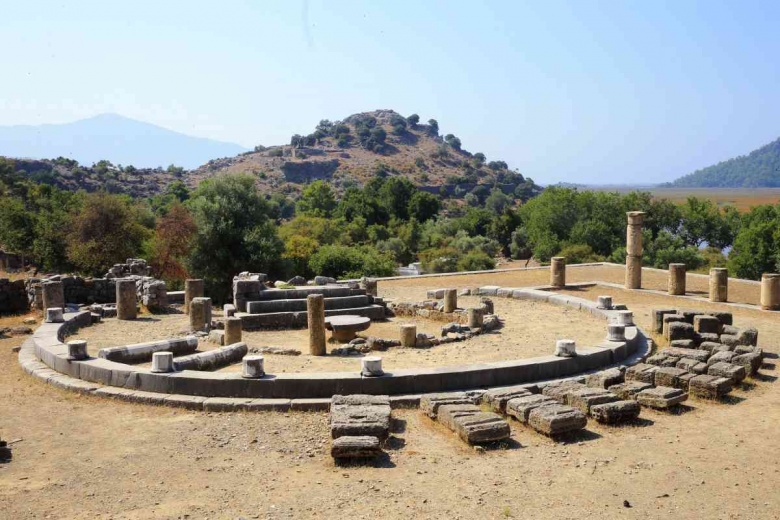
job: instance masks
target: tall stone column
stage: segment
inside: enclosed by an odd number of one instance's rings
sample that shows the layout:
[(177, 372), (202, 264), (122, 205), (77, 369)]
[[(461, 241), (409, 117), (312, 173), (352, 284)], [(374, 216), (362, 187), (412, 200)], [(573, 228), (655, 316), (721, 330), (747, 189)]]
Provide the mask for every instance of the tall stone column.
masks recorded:
[(132, 279), (117, 279), (115, 283), (116, 293), (117, 320), (132, 320), (137, 318), (137, 303), (136, 282)]
[(774, 273), (765, 273), (762, 275), (761, 286), (761, 297), (760, 302), (762, 310), (780, 310), (780, 274)]
[(669, 271), (668, 278), (668, 295), (685, 295), (686, 291), (686, 268), (685, 264), (679, 263), (670, 263), (668, 267)]
[(641, 289), (643, 244), (642, 243), (642, 235), (643, 223), (645, 212), (636, 211), (626, 213), (628, 222), (627, 228), (626, 261), (626, 270), (625, 287), (628, 289)]
[(551, 271), (550, 286), (557, 288), (564, 288), (566, 283), (566, 261), (565, 257), (552, 257), (550, 267)]
[(211, 311), (212, 303), (210, 298), (200, 297), (195, 297), (190, 303), (190, 310), (189, 314), (191, 331), (200, 331), (207, 330), (211, 325)]
[(235, 317), (230, 317), (225, 320), (225, 337), (224, 341), (225, 345), (231, 345), (242, 341), (242, 322), (241, 318)]
[(728, 269), (724, 268), (714, 268), (710, 270), (709, 287), (709, 298), (711, 302), (726, 302), (728, 299)]
[(184, 311), (187, 315), (189, 312), (190, 304), (193, 298), (204, 297), (204, 281), (201, 279), (187, 279), (185, 282)]
[(321, 294), (311, 294), (307, 296), (307, 318), (309, 337), (309, 354), (315, 356), (322, 356), (326, 354), (325, 311), (324, 304), (324, 296)]
[(457, 289), (445, 289), (444, 294), (443, 308), (443, 312), (448, 313), (454, 312), (457, 307)]
[(43, 309), (54, 308), (64, 308), (64, 289), (61, 281), (50, 281), (42, 284), (42, 293)]

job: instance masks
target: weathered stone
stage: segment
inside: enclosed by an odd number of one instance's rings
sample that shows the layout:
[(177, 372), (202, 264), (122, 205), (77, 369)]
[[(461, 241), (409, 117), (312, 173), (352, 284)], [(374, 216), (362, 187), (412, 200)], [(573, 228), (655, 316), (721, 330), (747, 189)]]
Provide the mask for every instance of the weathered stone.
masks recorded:
[(640, 363), (630, 367), (626, 370), (625, 377), (625, 381), (634, 381), (652, 384), (654, 383), (654, 373), (658, 368), (652, 364)]
[(185, 282), (184, 311), (188, 315), (192, 299), (204, 296), (204, 281), (201, 279), (187, 279)]
[(733, 384), (738, 384), (745, 379), (747, 374), (744, 366), (723, 362), (717, 362), (709, 366), (707, 374), (710, 375), (727, 378), (731, 380)]
[(642, 391), (637, 396), (637, 400), (641, 405), (657, 409), (666, 409), (671, 408), (687, 400), (688, 396), (685, 392), (679, 389), (667, 387), (657, 387)]
[(54, 307), (52, 308), (46, 308), (46, 312), (45, 321), (47, 323), (61, 323), (64, 321), (63, 312), (63, 307)]
[(601, 309), (608, 310), (612, 309), (613, 301), (611, 296), (597, 296), (597, 308)]
[(331, 434), (334, 439), (344, 436), (372, 436), (382, 439), (388, 438), (389, 433), (391, 408), (388, 396), (359, 395), (334, 395), (331, 400), (330, 417)]
[(493, 411), (499, 413), (506, 413), (506, 405), (509, 400), (518, 397), (524, 397), (532, 394), (527, 388), (519, 386), (515, 387), (501, 388), (487, 390), (483, 395), (483, 401), (490, 406)]
[(762, 310), (780, 310), (780, 274), (774, 273), (763, 273), (761, 281), (760, 303)]
[(675, 367), (680, 358), (668, 355), (664, 353), (660, 353), (650, 357), (646, 359), (646, 363), (652, 365), (659, 367)]
[(619, 324), (613, 324), (611, 323), (607, 325), (607, 341), (619, 342), (623, 342), (626, 340), (625, 331), (625, 325)]
[(633, 317), (633, 312), (629, 310), (616, 310), (613, 316), (613, 323), (614, 323), (626, 326), (634, 326)]
[(761, 366), (762, 364), (762, 356), (758, 353), (747, 353), (743, 354), (739, 354), (733, 357), (731, 361), (732, 364), (743, 366), (748, 375), (755, 375)]
[(711, 342), (720, 343), (720, 334), (710, 333), (696, 333), (694, 336), (694, 342), (699, 346), (704, 342)]
[(301, 354), (301, 351), (296, 349), (270, 346), (263, 347), (252, 347), (250, 350), (251, 353), (256, 354), (287, 355), (290, 356), (297, 356)]
[(709, 298), (711, 302), (726, 302), (728, 298), (728, 269), (724, 268), (711, 268), (709, 275)]
[(236, 309), (234, 305), (232, 304), (225, 304), (223, 307), (223, 318), (227, 318), (235, 316)]
[(454, 312), (457, 308), (457, 289), (445, 289), (443, 302), (444, 304), (443, 312), (448, 313)]
[(436, 419), (439, 407), (443, 405), (457, 405), (474, 404), (472, 399), (462, 392), (454, 392), (450, 393), (445, 393), (429, 394), (423, 395), (420, 401), (420, 410), (432, 419)]
[(214, 343), (221, 346), (225, 344), (225, 330), (215, 329), (209, 332), (208, 339), (209, 342)]
[(722, 397), (729, 393), (732, 389), (732, 384), (731, 379), (717, 376), (704, 374), (696, 376), (689, 381), (689, 393), (697, 397), (709, 399), (717, 399)]
[(733, 326), (733, 315), (731, 312), (721, 311), (712, 311), (707, 313), (713, 316), (719, 319), (719, 320), (723, 326)]
[(337, 284), (337, 280), (335, 278), (324, 276), (315, 276), (314, 280), (314, 284), (318, 286), (333, 284)]
[(511, 433), (509, 425), (501, 416), (491, 412), (479, 412), (479, 413), (468, 415), (465, 414), (452, 418), (455, 425), (455, 433), (465, 442), (469, 444), (482, 444), (496, 442), (508, 439)]
[(455, 431), (456, 426), (455, 421), (459, 417), (478, 414), (482, 411), (478, 406), (471, 403), (467, 404), (450, 404), (440, 406), (437, 415), (437, 420), (443, 425), (453, 431)]
[(605, 389), (611, 386), (624, 382), (625, 378), (625, 374), (618, 368), (609, 368), (611, 369), (604, 370), (588, 376), (586, 380), (586, 386), (591, 387)]
[(670, 357), (683, 358), (688, 358), (695, 359), (699, 361), (706, 361), (709, 357), (709, 353), (705, 350), (685, 348), (680, 348), (672, 347), (661, 352)]
[(727, 334), (721, 334), (720, 338), (720, 342), (725, 345), (730, 345), (728, 346), (735, 347), (741, 344), (737, 335)]
[(668, 278), (668, 294), (673, 295), (684, 295), (686, 292), (686, 268), (685, 264), (677, 263), (671, 263), (667, 266), (669, 271)]
[(331, 448), (331, 456), (335, 459), (371, 459), (375, 458), (381, 454), (380, 442), (378, 438), (374, 436), (342, 436), (333, 440)]
[(666, 338), (670, 341), (684, 339), (693, 339), (694, 333), (695, 332), (692, 324), (685, 322), (671, 322), (666, 325)]
[(561, 404), (568, 404), (568, 397), (571, 392), (587, 388), (584, 384), (573, 381), (563, 381), (563, 382), (551, 384), (544, 387), (542, 394), (554, 399)]
[(164, 373), (173, 371), (174, 368), (173, 361), (174, 363), (173, 352), (154, 352), (152, 355), (152, 361), (151, 372), (158, 373)]
[(662, 328), (661, 332), (663, 333), (664, 337), (668, 339), (668, 328), (671, 323), (686, 323), (685, 316), (678, 312), (676, 313), (665, 313), (662, 317)]
[(557, 288), (563, 288), (566, 284), (566, 257), (551, 257), (550, 274), (550, 286)]
[(696, 332), (703, 333), (712, 333), (719, 334), (722, 324), (716, 317), (707, 315), (699, 315), (694, 317), (694, 328)]
[(670, 342), (670, 347), (677, 348), (692, 349), (696, 348), (696, 344), (694, 340), (690, 339), (685, 339), (681, 340), (674, 340)]
[(365, 377), (373, 377), (382, 376), (384, 373), (382, 367), (382, 358), (377, 356), (367, 356), (361, 359), (361, 375)]
[(654, 387), (652, 384), (638, 381), (626, 381), (626, 382), (608, 387), (608, 390), (616, 395), (623, 400), (634, 400), (637, 394), (644, 390)]
[(287, 281), (287, 285), (288, 284), (292, 286), (302, 286), (306, 285), (306, 280), (303, 276), (297, 275)]
[(65, 302), (63, 283), (60, 281), (50, 281), (41, 283), (42, 295), (43, 309), (54, 308), (64, 308)]
[(530, 411), (528, 423), (532, 428), (539, 432), (549, 436), (555, 436), (570, 433), (584, 428), (587, 424), (587, 417), (583, 412), (566, 405), (555, 404), (537, 407)]
[(415, 348), (417, 345), (417, 329), (415, 324), (402, 324), (400, 327), (400, 343), (403, 348)]
[(706, 341), (705, 341), (701, 343), (700, 342), (699, 349), (702, 350), (709, 352), (718, 351), (718, 346), (719, 348), (722, 344), (718, 342)]
[(752, 327), (748, 328), (742, 329), (737, 336), (737, 340), (739, 345), (757, 346), (758, 334), (758, 330)]
[(717, 363), (730, 363), (736, 354), (730, 351), (721, 351), (713, 353), (707, 361), (708, 366), (711, 366)]
[(225, 334), (224, 343), (228, 345), (242, 341), (242, 320), (237, 317), (229, 317), (224, 320), (225, 329), (224, 330)]
[(568, 404), (586, 414), (588, 414), (593, 405), (611, 402), (619, 400), (618, 396), (604, 389), (598, 388), (587, 388), (580, 390), (574, 391), (570, 393), (567, 399)]
[(548, 396), (533, 394), (527, 396), (511, 398), (506, 405), (506, 414), (514, 417), (523, 424), (527, 424), (530, 413), (533, 409), (542, 406), (552, 404), (557, 404), (556, 400)]
[(67, 342), (68, 352), (68, 359), (73, 360), (83, 360), (88, 358), (87, 347), (87, 342), (83, 340), (72, 340)]
[[(699, 360), (688, 358), (682, 358), (676, 363), (675, 367), (684, 371), (688, 372), (705, 373), (707, 365)], [(705, 368), (703, 372), (700, 371), (702, 366)], [(673, 386), (672, 384), (667, 386)]]
[(653, 331), (659, 334), (663, 333), (664, 317), (667, 315), (676, 315), (677, 311), (674, 309), (655, 309), (652, 311), (653, 321)]
[(680, 388), (680, 377), (688, 373), (686, 370), (672, 367), (660, 367), (655, 373), (655, 380), (654, 382), (656, 386), (663, 386), (675, 388)]
[(596, 420), (601, 423), (608, 424), (615, 424), (633, 421), (639, 417), (640, 411), (640, 407), (639, 403), (633, 400), (618, 400), (591, 406), (590, 411), (590, 415)]
[(184, 370), (197, 370), (204, 371), (213, 370), (239, 361), (249, 352), (244, 342), (220, 347), (216, 349), (180, 357), (174, 360), (174, 368), (179, 371)]
[(259, 378), (265, 376), (264, 367), (264, 357), (261, 355), (245, 355), (242, 360), (242, 378)]
[(326, 354), (325, 312), (324, 297), (322, 294), (309, 294), (307, 297), (307, 320), (309, 344), (309, 353), (313, 356), (322, 356)]
[(468, 327), (472, 329), (480, 329), (483, 324), (483, 313), (482, 309), (478, 308), (470, 308), (467, 310), (468, 316)]
[(718, 343), (710, 350), (710, 354), (715, 354), (719, 352), (731, 352), (736, 350), (736, 347), (733, 345), (729, 345)]
[(642, 234), (643, 221), (645, 213), (640, 211), (627, 212), (627, 216), (626, 265), (626, 270), (625, 285), (626, 289), (637, 289), (641, 288), (642, 271), (642, 257), (643, 253)]
[(116, 295), (117, 319), (122, 320), (134, 320), (137, 316), (137, 304), (136, 281), (132, 279), (118, 279), (116, 282)]
[(556, 340), (556, 346), (554, 354), (559, 357), (576, 357), (576, 344), (574, 340), (566, 339)]

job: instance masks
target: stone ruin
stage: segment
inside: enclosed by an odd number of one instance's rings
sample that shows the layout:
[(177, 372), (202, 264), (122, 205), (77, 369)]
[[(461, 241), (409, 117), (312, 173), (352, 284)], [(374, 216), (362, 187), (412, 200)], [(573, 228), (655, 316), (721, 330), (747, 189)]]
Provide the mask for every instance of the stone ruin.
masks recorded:
[(130, 276), (145, 277), (150, 277), (150, 269), (145, 260), (130, 258), (123, 264), (116, 264), (106, 273), (105, 278), (110, 279), (132, 277)]

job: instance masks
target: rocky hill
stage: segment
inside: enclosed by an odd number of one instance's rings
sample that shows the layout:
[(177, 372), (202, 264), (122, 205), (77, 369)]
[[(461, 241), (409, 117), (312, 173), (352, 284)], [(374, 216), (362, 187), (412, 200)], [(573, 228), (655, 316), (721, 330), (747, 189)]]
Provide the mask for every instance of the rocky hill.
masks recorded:
[(695, 187), (751, 188), (770, 187), (780, 187), (780, 137), (778, 139), (746, 155), (733, 158), (694, 172), (678, 179), (670, 185), (674, 186)]

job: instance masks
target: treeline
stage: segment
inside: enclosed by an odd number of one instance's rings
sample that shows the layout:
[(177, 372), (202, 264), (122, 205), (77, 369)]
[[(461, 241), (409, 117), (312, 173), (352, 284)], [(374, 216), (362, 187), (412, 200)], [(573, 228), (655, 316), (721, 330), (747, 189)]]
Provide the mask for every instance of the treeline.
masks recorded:
[[(297, 201), (278, 193), (265, 195), (258, 190), (255, 177), (247, 174), (225, 175), (203, 181), (195, 191), (176, 181), (163, 194), (141, 200), (109, 193), (69, 192), (18, 177), (9, 161), (0, 161), (0, 244), (8, 251), (24, 255), (43, 270), (103, 276), (111, 265), (139, 255), (149, 260), (155, 275), (177, 288), (187, 276), (203, 277), (216, 300), (228, 297), (232, 276), (241, 271), (267, 272), (274, 280), (319, 274), (336, 277), (385, 276), (394, 274), (398, 266), (419, 260), (428, 272), (493, 269), (498, 256), (546, 261), (554, 255), (566, 256), (569, 263), (606, 260), (624, 262), (626, 210), (646, 210), (645, 265), (664, 268), (671, 262), (683, 262), (691, 269), (728, 265), (736, 276), (756, 279), (764, 272), (776, 270), (780, 261), (780, 207), (761, 206), (744, 215), (730, 208), (722, 210), (709, 201), (691, 198), (682, 207), (640, 192), (623, 195), (552, 187), (522, 204), (495, 188), (481, 201), (442, 200), (437, 196), (420, 190), (404, 177), (377, 176), (361, 188), (351, 187), (338, 197), (329, 184), (320, 181), (309, 184)], [(732, 248), (728, 258), (721, 251)]]

